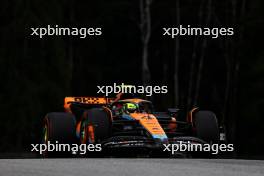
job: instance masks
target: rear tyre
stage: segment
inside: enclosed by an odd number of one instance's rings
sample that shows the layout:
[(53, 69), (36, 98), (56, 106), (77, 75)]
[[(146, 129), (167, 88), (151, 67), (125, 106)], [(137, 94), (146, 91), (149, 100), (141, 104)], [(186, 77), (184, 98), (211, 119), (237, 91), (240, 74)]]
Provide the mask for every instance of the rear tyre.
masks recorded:
[(199, 111), (195, 114), (195, 118), (194, 120), (196, 131), (197, 137), (209, 143), (218, 143), (219, 141), (219, 131), (218, 124), (216, 116), (213, 112), (209, 111)]
[[(45, 116), (43, 126), (43, 130), (42, 143), (47, 145), (48, 143), (53, 144), (69, 144), (69, 150), (72, 144), (76, 142), (75, 131), (75, 118), (72, 114), (60, 112), (51, 112), (53, 113), (49, 113)], [(44, 151), (43, 155), (45, 157), (63, 157), (68, 156), (72, 153), (68, 152)]]

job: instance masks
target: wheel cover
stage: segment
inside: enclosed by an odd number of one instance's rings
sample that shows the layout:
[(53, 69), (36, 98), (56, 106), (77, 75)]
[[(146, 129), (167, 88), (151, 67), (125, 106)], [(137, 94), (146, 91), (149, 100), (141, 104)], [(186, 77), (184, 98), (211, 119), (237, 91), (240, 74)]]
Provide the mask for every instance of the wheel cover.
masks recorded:
[(85, 125), (84, 126), (82, 129), (83, 129), (81, 132), (81, 143), (83, 144), (90, 143), (88, 144), (96, 142), (95, 141), (94, 132), (94, 128), (92, 124), (88, 125), (89, 126)]
[(94, 133), (94, 129), (93, 125), (88, 125), (88, 142), (90, 143), (94, 143), (95, 141)]

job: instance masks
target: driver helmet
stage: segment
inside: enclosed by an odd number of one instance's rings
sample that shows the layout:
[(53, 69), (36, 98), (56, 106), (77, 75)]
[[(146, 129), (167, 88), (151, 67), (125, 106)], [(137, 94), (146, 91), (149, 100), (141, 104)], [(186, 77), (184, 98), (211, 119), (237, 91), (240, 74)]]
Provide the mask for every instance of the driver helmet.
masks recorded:
[(136, 104), (132, 103), (127, 103), (123, 106), (124, 108), (124, 112), (128, 114), (130, 113), (134, 113), (137, 109), (137, 108)]

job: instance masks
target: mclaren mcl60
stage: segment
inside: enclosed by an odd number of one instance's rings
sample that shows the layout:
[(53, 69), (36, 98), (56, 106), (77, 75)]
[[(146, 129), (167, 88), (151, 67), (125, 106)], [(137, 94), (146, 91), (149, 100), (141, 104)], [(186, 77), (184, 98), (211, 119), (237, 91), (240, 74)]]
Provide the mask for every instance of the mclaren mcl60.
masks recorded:
[(161, 152), (163, 148), (164, 144), (172, 144), (181, 141), (187, 141), (195, 143), (217, 143), (219, 139), (219, 130), (216, 115), (210, 111), (205, 111), (194, 108), (185, 113), (179, 109), (168, 109), (167, 112), (155, 112), (153, 107), (152, 102), (120, 93), (115, 98), (95, 97), (66, 97), (64, 101), (64, 106), (65, 112), (52, 112), (47, 114), (44, 119), (43, 132), (43, 143), (59, 141), (59, 143), (97, 144), (101, 144), (103, 153), (122, 152), (128, 153), (142, 151), (149, 153)]

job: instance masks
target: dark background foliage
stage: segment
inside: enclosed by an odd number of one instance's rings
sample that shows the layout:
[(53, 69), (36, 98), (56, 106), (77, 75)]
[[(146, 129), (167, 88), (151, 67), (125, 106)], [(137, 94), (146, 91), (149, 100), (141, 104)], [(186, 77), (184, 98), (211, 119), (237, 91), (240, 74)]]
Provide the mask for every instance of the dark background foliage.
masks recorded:
[[(0, 91), (1, 113), (0, 127), (1, 131), (0, 140), (0, 152), (29, 152), (30, 143), (39, 141), (41, 120), (47, 112), (62, 110), (64, 96), (77, 96), (96, 95), (96, 85), (111, 85), (115, 83), (142, 84), (142, 55), (143, 49), (141, 40), (142, 34), (140, 27), (140, 0), (107, 0), (87, 1), (59, 0), (55, 1), (39, 0), (3, 0), (0, 7), (0, 68), (1, 82)], [(148, 63), (150, 74), (149, 84), (156, 85), (169, 85), (169, 92), (166, 96), (156, 95), (151, 98), (158, 110), (163, 110), (167, 107), (177, 106), (186, 107), (197, 105), (202, 108), (213, 110), (217, 114), (220, 124), (226, 128), (228, 141), (235, 144), (236, 150), (233, 156), (241, 157), (263, 156), (263, 140), (264, 78), (263, 22), (264, 14), (263, 8), (264, 2), (260, 0), (225, 0), (221, 1), (211, 0), (210, 9), (208, 7), (210, 0), (162, 0), (154, 0), (150, 6), (151, 14), (151, 36), (148, 45)], [(235, 31), (235, 36), (212, 39), (208, 37), (196, 37), (184, 36), (174, 39), (162, 36), (162, 27), (176, 27), (180, 18), (180, 24), (198, 27), (233, 27)], [(30, 35), (32, 27), (45, 27), (49, 24), (53, 25), (57, 24), (62, 27), (102, 27), (104, 35), (97, 37), (89, 37), (82, 39), (75, 37), (49, 36), (42, 39)], [(178, 75), (178, 96), (176, 101), (174, 74)], [(175, 50), (178, 44), (179, 51)]]

